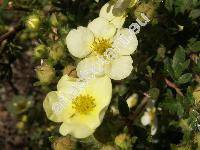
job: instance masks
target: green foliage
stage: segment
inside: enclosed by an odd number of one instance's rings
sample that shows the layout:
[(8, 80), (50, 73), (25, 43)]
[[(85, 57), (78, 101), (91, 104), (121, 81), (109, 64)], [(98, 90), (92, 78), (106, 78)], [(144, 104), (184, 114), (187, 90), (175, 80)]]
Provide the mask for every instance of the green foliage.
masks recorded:
[(189, 44), (188, 42), (188, 47), (189, 51), (194, 52), (199, 52), (200, 50), (200, 41), (198, 41), (195, 39), (190, 39)]
[(190, 16), (195, 19), (195, 18), (199, 17), (199, 13), (198, 10), (200, 9), (194, 9), (197, 8), (200, 6), (200, 2), (197, 0), (166, 0), (166, 1), (165, 5), (168, 10), (170, 11), (174, 11), (176, 15), (179, 13), (181, 13), (190, 12)]
[(188, 58), (186, 61), (186, 54), (183, 48), (182, 47), (178, 47), (180, 48), (176, 49), (175, 54), (174, 53), (173, 59), (166, 58), (165, 63), (165, 69), (174, 81), (179, 84), (184, 84), (188, 82), (192, 79), (192, 74), (190, 73), (184, 73), (185, 70), (188, 69), (188, 68), (190, 64), (190, 60)]
[(182, 102), (183, 99), (181, 99), (183, 98), (177, 95), (177, 98), (176, 99), (170, 96), (172, 93), (170, 93), (172, 91), (167, 91), (169, 92), (169, 97), (168, 95), (162, 104), (162, 107), (165, 109), (169, 110), (170, 113), (172, 113), (176, 114), (180, 116), (183, 116), (184, 112), (184, 108)]

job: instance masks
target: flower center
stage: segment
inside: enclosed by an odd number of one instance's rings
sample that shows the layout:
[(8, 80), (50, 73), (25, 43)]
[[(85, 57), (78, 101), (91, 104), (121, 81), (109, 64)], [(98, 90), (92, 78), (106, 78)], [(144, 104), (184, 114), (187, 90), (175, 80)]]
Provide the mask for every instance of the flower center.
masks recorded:
[(72, 105), (73, 105), (72, 108), (74, 108), (78, 113), (82, 114), (86, 114), (92, 111), (96, 105), (95, 104), (95, 100), (92, 96), (86, 95), (82, 95), (78, 96), (73, 100)]
[(95, 39), (91, 47), (93, 51), (94, 51), (101, 55), (109, 48), (113, 47), (112, 46), (111, 44), (112, 44), (110, 40), (109, 39), (99, 38), (95, 38)]

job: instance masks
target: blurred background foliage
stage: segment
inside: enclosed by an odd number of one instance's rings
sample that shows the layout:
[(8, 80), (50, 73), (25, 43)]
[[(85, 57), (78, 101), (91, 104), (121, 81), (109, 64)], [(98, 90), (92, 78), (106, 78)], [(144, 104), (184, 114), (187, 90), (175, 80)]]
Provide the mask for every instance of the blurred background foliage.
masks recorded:
[[(99, 0), (98, 3), (92, 0), (0, 0), (0, 117), (0, 145), (2, 149), (15, 150), (29, 149), (82, 150), (113, 150), (122, 149), (129, 150), (133, 149), (140, 150), (163, 150), (167, 149), (181, 150), (200, 149), (200, 95), (199, 91), (200, 79), (200, 60), (199, 56), (200, 46), (200, 0), (140, 0), (135, 7), (128, 10), (129, 14), (124, 27), (127, 27), (138, 18), (141, 19), (140, 12), (145, 13), (151, 21), (147, 26), (141, 28), (141, 32), (137, 35), (139, 43), (137, 52), (132, 56), (134, 59), (134, 70), (128, 78), (122, 81), (113, 81), (113, 95), (112, 102), (109, 108), (102, 124), (91, 137), (81, 140), (75, 139), (69, 136), (61, 137), (58, 132), (59, 125), (48, 120), (45, 115), (42, 105), (45, 94), (52, 90), (56, 90), (56, 86), (57, 82), (64, 73), (72, 76), (76, 76), (75, 67), (78, 60), (70, 55), (65, 44), (65, 38), (70, 29), (80, 26), (86, 26), (88, 22), (97, 17), (100, 9), (108, 0)], [(144, 112), (147, 106), (151, 101), (156, 108), (157, 132), (153, 137), (151, 134), (150, 127), (142, 125), (140, 119)], [(130, 109), (125, 100), (134, 93), (137, 93), (137, 103)]]

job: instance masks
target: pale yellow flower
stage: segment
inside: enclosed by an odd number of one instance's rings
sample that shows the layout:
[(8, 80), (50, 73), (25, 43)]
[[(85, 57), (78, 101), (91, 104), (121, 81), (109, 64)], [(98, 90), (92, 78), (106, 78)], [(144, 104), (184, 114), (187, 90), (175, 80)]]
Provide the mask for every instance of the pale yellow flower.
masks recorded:
[[(135, 34), (131, 29), (125, 28), (118, 28), (105, 17), (98, 17), (88, 24), (88, 27), (79, 27), (70, 31), (66, 39), (66, 43), (70, 53), (74, 56), (80, 58), (84, 58), (77, 66), (77, 73), (80, 78), (84, 78), (83, 72), (92, 68), (100, 68), (98, 72), (94, 74), (101, 75), (108, 75), (111, 79), (120, 80), (125, 78), (130, 75), (133, 68), (132, 63), (133, 63), (132, 59), (130, 55), (136, 50), (138, 43), (137, 38)], [(120, 18), (117, 22), (121, 22)], [(112, 53), (112, 58), (107, 56), (111, 56)], [(106, 59), (106, 64), (105, 62)]]
[[(84, 87), (80, 91), (79, 85), (84, 81), (80, 81), (76, 78), (72, 78), (66, 75), (59, 80), (57, 87), (57, 91), (53, 91), (48, 94), (45, 99), (43, 105), (45, 111), (47, 116), (51, 121), (58, 122), (62, 122), (62, 126), (61, 124), (59, 131), (63, 136), (69, 134), (77, 138), (84, 138), (90, 136), (101, 123), (103, 119), (105, 113), (110, 103), (112, 92), (112, 86), (111, 81), (108, 77), (104, 77), (93, 79), (87, 82)], [(76, 91), (72, 92), (71, 87), (75, 87)], [(75, 93), (74, 97), (73, 99), (71, 95)]]
[(137, 103), (138, 99), (138, 95), (135, 93), (133, 94), (129, 97), (128, 98), (126, 101), (128, 105), (129, 109), (130, 108), (134, 107)]
[(155, 135), (155, 134), (157, 130), (157, 123), (156, 112), (156, 108), (152, 106), (153, 107), (148, 107), (141, 118), (141, 123), (145, 126), (150, 125), (151, 127), (151, 135)]

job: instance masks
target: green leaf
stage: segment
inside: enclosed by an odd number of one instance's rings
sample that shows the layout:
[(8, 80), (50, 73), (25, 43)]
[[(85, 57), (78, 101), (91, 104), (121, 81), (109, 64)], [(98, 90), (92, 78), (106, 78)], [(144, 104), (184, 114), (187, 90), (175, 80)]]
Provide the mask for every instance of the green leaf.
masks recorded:
[(165, 6), (169, 11), (173, 11), (173, 0), (166, 0), (165, 2)]
[(186, 107), (190, 107), (191, 104), (192, 106), (195, 102), (195, 100), (193, 96), (193, 89), (189, 87), (188, 87), (186, 95), (186, 99), (185, 104), (188, 106)]
[(174, 74), (176, 78), (179, 78), (185, 68), (183, 64), (185, 61), (185, 57), (186, 57), (184, 49), (181, 47), (179, 47), (176, 51), (173, 57), (172, 65), (173, 71), (174, 69)]
[(173, 57), (173, 64), (172, 64), (174, 69), (174, 66), (175, 68), (178, 63), (179, 65), (179, 62), (183, 62), (184, 61), (186, 56), (185, 57), (185, 52), (183, 48), (180, 46), (176, 51)]
[(189, 59), (187, 60), (181, 64), (182, 67), (182, 71), (186, 70), (188, 67), (190, 63), (190, 60)]
[(200, 9), (195, 9), (191, 11), (189, 15), (190, 18), (195, 19), (199, 17), (200, 17)]
[(200, 41), (196, 41), (194, 42), (190, 44), (189, 43), (189, 47), (190, 51), (195, 52), (199, 52), (200, 50)]
[(55, 136), (49, 136), (48, 138), (50, 142), (54, 142), (56, 138)]
[(191, 5), (192, 6), (191, 0), (174, 0), (175, 10), (175, 14), (177, 15), (179, 13), (183, 13), (187, 10), (191, 9)]
[(176, 51), (173, 57), (172, 66), (174, 73), (175, 79), (177, 79), (178, 80), (181, 76), (183, 72), (187, 69), (190, 63), (190, 62), (189, 58), (188, 60), (185, 60), (186, 58), (185, 50), (181, 47), (179, 47)]
[(175, 79), (173, 67), (172, 69), (172, 61), (168, 58), (167, 57), (164, 61), (164, 70), (174, 79)]
[(196, 73), (200, 73), (200, 59), (199, 59), (196, 65), (196, 66), (193, 67), (193, 71)]
[(180, 84), (184, 84), (192, 80), (192, 74), (191, 73), (187, 73), (183, 75), (178, 79), (178, 83)]
[(193, 130), (198, 129), (197, 126), (198, 122), (199, 114), (196, 110), (193, 109), (189, 114), (188, 123)]
[(118, 101), (118, 107), (119, 111), (122, 116), (128, 116), (129, 114), (129, 108), (127, 102), (122, 98), (124, 97), (119, 96)]
[(189, 11), (195, 8), (196, 7), (198, 7), (195, 5), (198, 5), (196, 1), (196, 0), (191, 1), (193, 0), (166, 0), (165, 3), (165, 7), (170, 11), (174, 11), (176, 16), (177, 15), (180, 13), (184, 14), (186, 11)]
[(158, 88), (153, 88), (149, 90), (148, 93), (151, 97), (152, 99), (157, 100), (160, 92)]
[(170, 113), (180, 115), (178, 116), (182, 116), (184, 112), (184, 108), (180, 101), (179, 101), (176, 99), (167, 99), (161, 104), (161, 108), (162, 106), (163, 108), (168, 110)]

